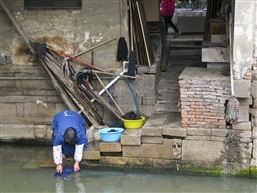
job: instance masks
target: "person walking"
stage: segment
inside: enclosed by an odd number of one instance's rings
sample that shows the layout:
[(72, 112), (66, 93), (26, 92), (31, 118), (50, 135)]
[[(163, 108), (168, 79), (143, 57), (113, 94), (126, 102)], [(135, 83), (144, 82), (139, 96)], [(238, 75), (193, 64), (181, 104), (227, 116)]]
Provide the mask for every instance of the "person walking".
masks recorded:
[(64, 110), (55, 115), (52, 124), (53, 134), (52, 132), (53, 154), (53, 159), (56, 166), (56, 172), (61, 174), (63, 170), (62, 163), (62, 159), (66, 157), (73, 156), (75, 161), (73, 168), (75, 173), (80, 170), (79, 164), (82, 159), (83, 151), (87, 148), (88, 140), (86, 136), (86, 128), (85, 121), (82, 116), (75, 112), (70, 110)]
[(161, 10), (161, 14), (163, 17), (165, 22), (166, 28), (166, 35), (168, 32), (168, 25), (169, 25), (173, 28), (176, 33), (176, 37), (177, 36), (181, 35), (181, 33), (177, 27), (173, 22), (172, 19), (175, 12), (175, 6), (176, 0), (162, 0), (162, 4), (161, 5), (162, 9)]

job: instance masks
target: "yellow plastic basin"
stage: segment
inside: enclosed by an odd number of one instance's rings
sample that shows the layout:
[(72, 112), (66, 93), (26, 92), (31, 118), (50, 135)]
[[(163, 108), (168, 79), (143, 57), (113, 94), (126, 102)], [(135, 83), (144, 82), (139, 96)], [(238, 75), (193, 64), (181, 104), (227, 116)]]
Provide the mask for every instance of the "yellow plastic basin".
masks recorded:
[(136, 120), (132, 120), (122, 119), (124, 123), (124, 127), (128, 129), (138, 129), (142, 127), (145, 119), (145, 117), (141, 116), (141, 119)]

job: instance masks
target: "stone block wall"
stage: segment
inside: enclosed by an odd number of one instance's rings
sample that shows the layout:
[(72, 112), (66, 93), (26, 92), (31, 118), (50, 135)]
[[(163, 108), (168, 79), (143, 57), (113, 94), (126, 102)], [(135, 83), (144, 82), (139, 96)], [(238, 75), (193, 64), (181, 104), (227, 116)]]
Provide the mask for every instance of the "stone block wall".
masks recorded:
[(54, 115), (59, 111), (67, 108), (63, 102), (59, 94), (52, 85), (43, 72), (39, 67), (27, 66), (28, 67), (15, 66), (11, 65), (9, 66), (0, 66), (1, 70), (0, 89), (0, 104), (1, 110), (0, 119), (1, 135), (0, 140), (12, 141), (21, 140), (29, 140), (48, 141), (51, 137), (52, 131), (50, 126)]
[[(153, 114), (141, 129), (126, 129), (122, 135), (120, 142), (111, 143), (107, 143), (100, 141), (92, 143), (89, 148), (85, 151), (82, 164), (89, 167), (91, 160), (96, 166), (116, 167), (126, 169), (142, 169), (172, 172), (200, 173), (222, 175), (245, 175), (247, 176), (254, 175), (254, 171), (250, 170), (254, 155), (251, 152), (256, 150), (252, 141), (253, 137), (251, 133), (257, 130), (251, 131), (251, 122), (237, 124), (231, 128), (225, 128), (221, 129), (213, 128), (182, 128), (178, 124), (174, 124), (174, 116), (169, 113), (164, 114)], [(95, 148), (90, 148), (93, 144)]]
[[(251, 175), (251, 164), (253, 145), (250, 141), (252, 140), (251, 131), (243, 127), (232, 129), (219, 129), (215, 128), (211, 129), (201, 128), (183, 128), (170, 124), (171, 116), (168, 114), (154, 114), (144, 125), (141, 129), (126, 129), (122, 135), (120, 142), (106, 143), (101, 141), (90, 144), (88, 149), (84, 153), (83, 161), (82, 162), (83, 166), (90, 166), (90, 161), (98, 166), (115, 167), (126, 169), (146, 169), (169, 172), (180, 172), (223, 175)], [(91, 148), (93, 144), (94, 148)]]
[[(53, 87), (51, 80), (48, 79), (41, 68), (36, 65), (30, 66), (32, 65), (22, 66), (9, 64), (0, 66), (1, 73), (0, 86), (0, 106), (1, 110), (0, 117), (0, 124), (1, 130), (0, 137), (0, 141), (7, 141), (32, 140), (36, 143), (41, 142), (49, 143), (52, 134), (51, 123), (54, 115), (60, 111), (68, 108), (64, 102), (59, 92)], [(155, 91), (156, 77), (152, 74), (142, 74), (137, 76), (137, 80), (131, 80), (129, 84), (124, 79), (120, 78), (113, 86), (113, 96), (115, 100), (124, 112), (135, 111), (138, 109), (140, 114), (149, 117), (154, 110), (155, 100)], [(115, 123), (113, 114), (109, 111), (98, 104), (94, 103), (97, 106), (99, 114), (103, 116), (105, 123), (111, 126)], [(96, 91), (100, 92), (103, 87), (97, 80), (93, 80), (93, 84)], [(104, 84), (106, 85), (112, 80), (111, 76), (103, 79)], [(103, 96), (109, 103), (110, 98), (105, 92)], [(130, 84), (135, 93), (135, 98), (134, 97), (129, 85)], [(136, 99), (138, 103), (138, 107), (136, 107), (135, 100)]]

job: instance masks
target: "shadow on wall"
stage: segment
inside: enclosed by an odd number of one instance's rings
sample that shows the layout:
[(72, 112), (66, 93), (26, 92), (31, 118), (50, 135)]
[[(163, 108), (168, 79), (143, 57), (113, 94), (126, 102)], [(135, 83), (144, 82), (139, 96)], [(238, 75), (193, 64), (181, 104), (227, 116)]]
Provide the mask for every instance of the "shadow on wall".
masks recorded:
[[(25, 42), (21, 42), (14, 50), (13, 55), (13, 63), (16, 64), (31, 64), (36, 63), (36, 58), (31, 52), (29, 48)], [(58, 35), (54, 36), (45, 36), (37, 38), (35, 41), (41, 43), (45, 42), (52, 47), (58, 50), (62, 50), (61, 51), (73, 54), (73, 48), (71, 44), (63, 37)]]

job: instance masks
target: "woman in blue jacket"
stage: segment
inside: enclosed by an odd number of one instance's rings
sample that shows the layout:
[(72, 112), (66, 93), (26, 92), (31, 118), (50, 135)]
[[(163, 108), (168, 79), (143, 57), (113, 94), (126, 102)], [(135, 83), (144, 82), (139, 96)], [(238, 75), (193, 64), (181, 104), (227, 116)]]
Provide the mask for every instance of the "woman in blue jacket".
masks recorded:
[(62, 173), (63, 169), (62, 165), (62, 161), (63, 157), (70, 156), (74, 156), (75, 162), (73, 167), (75, 172), (80, 170), (79, 164), (82, 159), (83, 151), (87, 148), (88, 140), (86, 136), (86, 129), (85, 120), (77, 113), (73, 111), (69, 110), (65, 110), (60, 112), (54, 116), (52, 123), (53, 135), (52, 133), (53, 151), (53, 158), (56, 165), (56, 173)]

